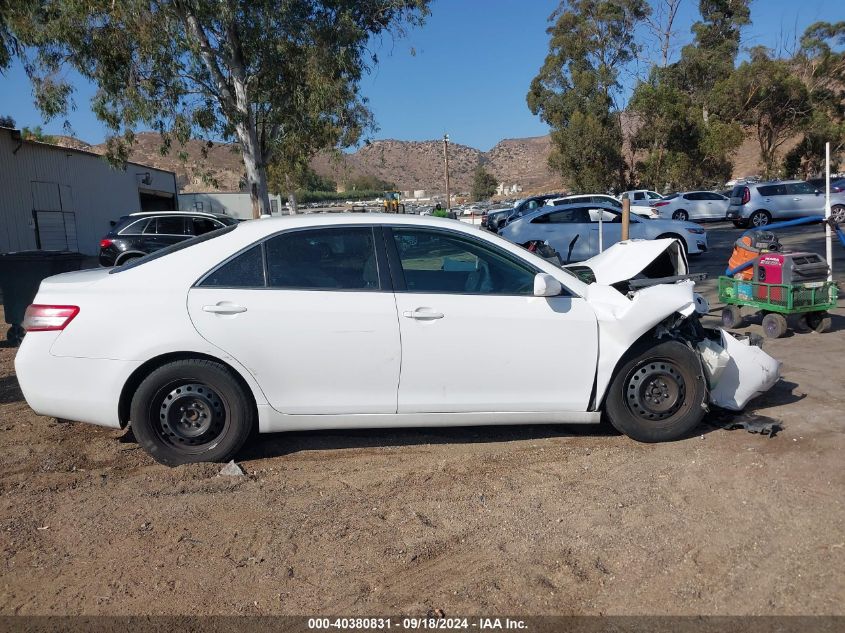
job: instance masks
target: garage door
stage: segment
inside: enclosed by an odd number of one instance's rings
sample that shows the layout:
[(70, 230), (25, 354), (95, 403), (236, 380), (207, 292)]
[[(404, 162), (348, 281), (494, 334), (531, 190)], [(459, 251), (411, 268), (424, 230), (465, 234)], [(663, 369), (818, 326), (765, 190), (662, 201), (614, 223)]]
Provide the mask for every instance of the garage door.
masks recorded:
[(65, 250), (78, 251), (75, 214), (73, 210), (72, 191), (70, 186), (52, 182), (34, 181), (31, 183), (33, 206), (33, 217), (35, 222), (37, 247), (44, 250)]

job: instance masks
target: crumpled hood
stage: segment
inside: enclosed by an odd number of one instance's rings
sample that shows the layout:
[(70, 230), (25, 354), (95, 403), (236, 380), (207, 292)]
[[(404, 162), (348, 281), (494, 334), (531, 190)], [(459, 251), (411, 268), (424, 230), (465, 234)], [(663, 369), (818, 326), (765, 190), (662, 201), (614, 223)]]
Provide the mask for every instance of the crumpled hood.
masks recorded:
[(663, 277), (688, 274), (689, 268), (684, 250), (675, 238), (650, 240), (634, 239), (618, 242), (596, 256), (581, 262), (567, 266), (573, 268), (590, 268), (598, 284), (610, 285), (629, 280), (639, 275), (662, 257), (664, 261), (660, 272), (648, 276)]

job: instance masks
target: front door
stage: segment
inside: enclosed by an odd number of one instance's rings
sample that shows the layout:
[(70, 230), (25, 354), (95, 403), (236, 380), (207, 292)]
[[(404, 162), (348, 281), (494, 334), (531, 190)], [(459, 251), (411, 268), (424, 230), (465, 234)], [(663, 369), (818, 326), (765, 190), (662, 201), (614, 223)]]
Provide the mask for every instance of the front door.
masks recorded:
[(395, 227), (387, 233), (387, 244), (391, 252), (402, 345), (401, 379), (399, 383), (398, 412), (403, 413), (567, 411), (586, 411), (590, 400), (597, 359), (597, 322), (593, 311), (584, 299), (567, 294), (550, 298), (533, 297), (534, 270), (530, 264), (483, 240), (445, 229)]
[(378, 266), (372, 227), (358, 226), (286, 231), (250, 248), (209, 274), (189, 292), (188, 307), (193, 324), (203, 337), (238, 360), (253, 375), (274, 409), (287, 414), (326, 414), (395, 413), (400, 364), (399, 327), (393, 293), (382, 281), (386, 266)]

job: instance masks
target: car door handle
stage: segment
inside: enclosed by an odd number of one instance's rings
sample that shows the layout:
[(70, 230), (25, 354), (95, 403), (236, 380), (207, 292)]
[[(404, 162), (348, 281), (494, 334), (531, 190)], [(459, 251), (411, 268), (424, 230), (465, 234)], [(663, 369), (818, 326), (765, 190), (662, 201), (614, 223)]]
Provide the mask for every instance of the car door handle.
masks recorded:
[(220, 302), (220, 303), (213, 305), (206, 305), (202, 307), (202, 310), (209, 313), (224, 315), (231, 315), (246, 312), (248, 308), (236, 304)]
[(443, 313), (436, 312), (421, 308), (418, 308), (412, 311), (403, 311), (403, 317), (419, 320), (431, 320), (445, 318)]

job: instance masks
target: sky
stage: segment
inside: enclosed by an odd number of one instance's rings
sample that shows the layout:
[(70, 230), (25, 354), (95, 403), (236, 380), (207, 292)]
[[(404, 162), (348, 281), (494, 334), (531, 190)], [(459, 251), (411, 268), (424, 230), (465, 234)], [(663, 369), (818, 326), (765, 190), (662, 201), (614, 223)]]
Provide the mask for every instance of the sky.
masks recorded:
[[(370, 137), (406, 140), (431, 140), (448, 133), (452, 141), (487, 151), (501, 139), (543, 135), (549, 128), (528, 110), (525, 98), (530, 83), (543, 63), (548, 47), (547, 20), (558, 4), (557, 0), (433, 0), (427, 23), (399, 40), (388, 35), (371, 44), (380, 62), (361, 82), (361, 89), (375, 115), (378, 128)], [(762, 45), (776, 49), (788, 48), (809, 24), (820, 20), (835, 21), (845, 20), (845, 3), (838, 0), (754, 0), (752, 4), (752, 25), (744, 31), (743, 47)], [(33, 104), (31, 87), (19, 63), (0, 76), (0, 115), (12, 115), (19, 127), (41, 125), (47, 134), (63, 134), (63, 120), (43, 121)], [(77, 88), (75, 111), (68, 117), (74, 135), (90, 143), (103, 142), (106, 131), (90, 111), (89, 103), (94, 88), (70, 73)], [(698, 0), (683, 0), (675, 25), (676, 55), (682, 45), (691, 42), (690, 26), (698, 17)], [(647, 72), (646, 64), (627, 72), (623, 78), (627, 86), (633, 85), (637, 72)], [(638, 34), (641, 43), (648, 47), (651, 41), (647, 30)], [(663, 0), (651, 0), (652, 6), (658, 6)]]

